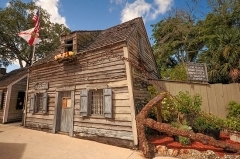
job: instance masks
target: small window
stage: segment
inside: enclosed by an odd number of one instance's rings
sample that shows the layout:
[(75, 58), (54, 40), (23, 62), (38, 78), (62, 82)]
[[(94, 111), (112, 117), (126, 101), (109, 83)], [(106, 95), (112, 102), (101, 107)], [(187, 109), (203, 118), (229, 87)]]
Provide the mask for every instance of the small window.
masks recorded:
[(99, 90), (90, 91), (91, 95), (90, 94), (91, 100), (91, 114), (94, 115), (103, 115), (103, 90), (101, 89)]
[(73, 51), (73, 39), (69, 39), (71, 40), (66, 40), (65, 43), (65, 52), (69, 51)]
[(65, 108), (70, 108), (71, 106), (71, 92), (63, 92), (62, 101), (62, 107)]

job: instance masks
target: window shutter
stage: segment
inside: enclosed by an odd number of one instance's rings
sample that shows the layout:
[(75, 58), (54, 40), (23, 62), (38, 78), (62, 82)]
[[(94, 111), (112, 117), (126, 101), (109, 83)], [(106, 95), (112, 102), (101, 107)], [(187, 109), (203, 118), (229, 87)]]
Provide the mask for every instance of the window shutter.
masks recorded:
[(84, 89), (86, 90), (81, 90), (80, 93), (80, 115), (83, 116), (88, 116), (89, 115), (88, 100), (88, 90)]
[(33, 94), (31, 94), (30, 99), (30, 105), (29, 112), (31, 113), (35, 113), (35, 110), (34, 112), (35, 108), (34, 109), (35, 101), (35, 95)]
[(104, 117), (108, 118), (112, 118), (112, 89), (104, 89), (103, 92), (103, 99), (104, 113)]
[(43, 106), (42, 111), (44, 114), (47, 113), (47, 107), (48, 97), (47, 93), (43, 93)]
[(3, 102), (3, 92), (4, 91), (0, 90), (0, 109), (4, 108), (3, 107), (3, 104), (2, 106)]

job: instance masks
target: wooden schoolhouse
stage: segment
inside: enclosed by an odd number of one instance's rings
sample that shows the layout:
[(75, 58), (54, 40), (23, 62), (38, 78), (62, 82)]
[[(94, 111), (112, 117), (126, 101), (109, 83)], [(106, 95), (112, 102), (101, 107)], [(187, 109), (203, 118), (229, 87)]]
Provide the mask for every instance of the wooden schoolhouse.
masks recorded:
[(20, 121), (22, 120), (24, 103), (26, 87), (27, 83), (27, 69), (25, 68), (17, 69), (7, 73), (5, 68), (0, 68), (0, 122), (3, 123), (7, 123), (11, 122)]
[(84, 30), (76, 31), (61, 36), (61, 46), (46, 57), (34, 63), (29, 69), (29, 85), (26, 110), (25, 127), (56, 133), (62, 133), (74, 137), (88, 139), (115, 145), (127, 147), (133, 147), (138, 144), (135, 116), (144, 105), (144, 101), (150, 97), (147, 90), (149, 82), (146, 76), (129, 62), (120, 57), (126, 57), (145, 70), (154, 79), (158, 79), (157, 67), (144, 24), (143, 19), (140, 17), (112, 27), (105, 30), (98, 30), (90, 31)]

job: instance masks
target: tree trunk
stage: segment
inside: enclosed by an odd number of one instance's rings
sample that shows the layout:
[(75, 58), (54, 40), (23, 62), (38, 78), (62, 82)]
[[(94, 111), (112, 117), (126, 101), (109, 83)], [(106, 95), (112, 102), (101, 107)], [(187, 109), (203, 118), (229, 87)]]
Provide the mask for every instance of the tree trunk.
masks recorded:
[(143, 155), (147, 158), (153, 158), (154, 156), (154, 146), (147, 141), (145, 133), (145, 126), (162, 132), (166, 132), (168, 134), (179, 136), (187, 137), (191, 139), (192, 140), (198, 141), (202, 143), (211, 145), (217, 147), (219, 147), (232, 152), (236, 152), (240, 153), (240, 146), (232, 145), (226, 142), (216, 140), (212, 137), (207, 136), (200, 133), (195, 133), (191, 131), (181, 130), (177, 129), (176, 127), (172, 127), (170, 124), (162, 123), (156, 121), (147, 117), (148, 114), (152, 106), (156, 104), (161, 104), (161, 102), (164, 98), (165, 96), (164, 94), (160, 94), (148, 102), (145, 106), (137, 116), (136, 119), (137, 124), (137, 128), (139, 143), (139, 147), (141, 151), (142, 149)]

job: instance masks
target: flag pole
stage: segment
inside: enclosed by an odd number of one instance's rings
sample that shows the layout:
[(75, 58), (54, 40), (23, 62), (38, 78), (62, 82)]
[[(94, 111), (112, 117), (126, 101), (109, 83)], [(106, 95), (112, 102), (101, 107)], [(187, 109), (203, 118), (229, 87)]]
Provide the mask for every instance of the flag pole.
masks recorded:
[[(27, 68), (27, 83), (25, 96), (23, 117), (23, 126), (26, 127), (27, 109), (28, 101), (28, 95), (29, 83), (30, 69), (29, 69), (33, 64), (35, 61), (35, 52), (36, 48), (35, 47), (35, 43), (33, 46), (32, 58), (30, 62), (30, 64)], [(34, 29), (32, 32), (31, 30), (31, 35), (33, 32), (34, 31), (34, 36), (37, 33), (39, 33), (40, 26), (39, 17), (39, 12), (37, 11), (36, 15), (34, 15)], [(30, 40), (27, 36), (27, 39), (23, 37), (27, 42), (28, 40), (28, 42), (30, 45), (29, 40)]]
[(32, 66), (35, 61), (35, 51), (36, 47), (35, 49), (35, 43), (33, 46), (33, 50), (31, 62), (31, 64)]

